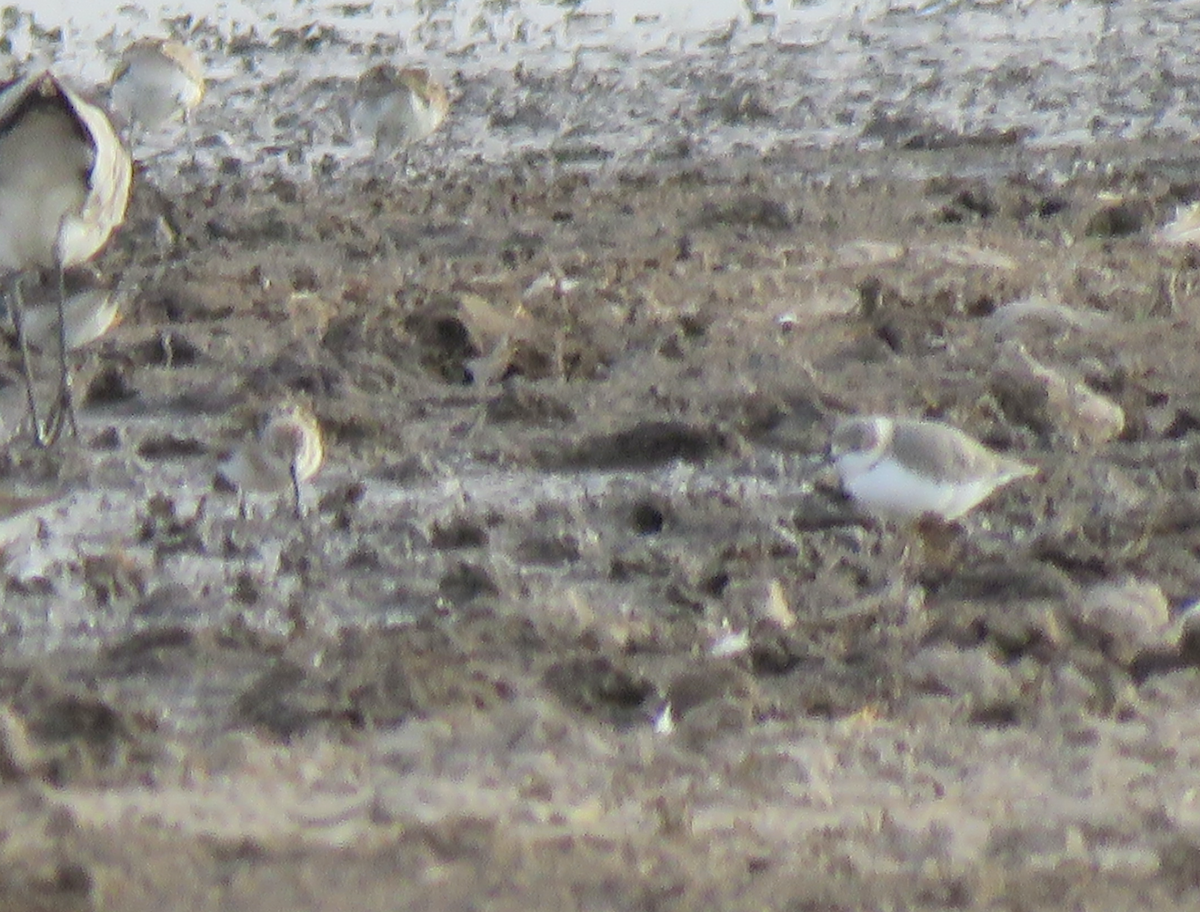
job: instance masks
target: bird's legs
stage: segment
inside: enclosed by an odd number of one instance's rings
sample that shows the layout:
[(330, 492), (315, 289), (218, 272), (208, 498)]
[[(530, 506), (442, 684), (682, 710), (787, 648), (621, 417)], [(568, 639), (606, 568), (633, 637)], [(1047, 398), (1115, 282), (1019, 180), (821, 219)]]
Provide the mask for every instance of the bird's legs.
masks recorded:
[(33, 426), (34, 436), (39, 444), (45, 445), (44, 427), (39, 416), (36, 392), (34, 387), (35, 381), (31, 357), (23, 320), (24, 313), (23, 286), (25, 274), (20, 272), (15, 278), (12, 285), (11, 306), (11, 317), (17, 338), (22, 360), (22, 371), (26, 389), (28, 410)]
[(33, 387), (31, 361), (23, 324), (23, 304), (22, 283), (25, 276), (21, 273), (17, 273), (13, 279), (11, 286), (10, 305), (10, 315), (17, 338), (22, 360), (22, 372), (26, 388), (28, 409), (33, 418), (35, 426), (39, 423), (36, 416), (36, 397)]
[(44, 421), (39, 411), (32, 357), (24, 324), (24, 305), (23, 284), (27, 274), (18, 274), (13, 282), (11, 300), (11, 316), (21, 354), (22, 373), (25, 382), (28, 410), (32, 424), (35, 442), (40, 446), (47, 447), (56, 444), (66, 421), (72, 435), (79, 434), (70, 383), (65, 322), (65, 272), (60, 268), (58, 280), (57, 324), (59, 385), (55, 400), (48, 409)]
[(304, 514), (301, 491), (301, 482), (297, 466), (294, 459), (290, 470), (294, 499), (294, 508), (296, 519), (303, 519)]
[(65, 310), (66, 289), (65, 284), (65, 270), (60, 266), (58, 275), (57, 329), (58, 345), (59, 384), (55, 412), (48, 420), (53, 423), (53, 428), (47, 428), (47, 433), (52, 434), (46, 442), (48, 446), (56, 441), (62, 429), (64, 413), (71, 436), (78, 437), (78, 427), (71, 386), (71, 379), (68, 361), (68, 349)]

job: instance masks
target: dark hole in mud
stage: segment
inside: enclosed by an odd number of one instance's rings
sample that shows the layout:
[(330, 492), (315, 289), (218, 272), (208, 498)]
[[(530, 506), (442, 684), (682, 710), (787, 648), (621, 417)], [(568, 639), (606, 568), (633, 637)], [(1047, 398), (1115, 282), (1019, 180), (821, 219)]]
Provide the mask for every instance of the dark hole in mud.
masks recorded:
[(169, 330), (163, 330), (152, 338), (132, 348), (129, 353), (130, 360), (136, 365), (157, 366), (169, 368), (195, 365), (201, 358), (201, 350), (182, 334)]
[(65, 695), (39, 707), (31, 720), (30, 730), (35, 735), (46, 740), (65, 741), (77, 738), (96, 743), (109, 741), (117, 736), (123, 728), (119, 714), (110, 706), (96, 698), (88, 695)]
[(1063, 198), (1051, 196), (1043, 199), (1039, 202), (1036, 208), (1036, 213), (1039, 218), (1044, 219), (1048, 219), (1067, 211), (1070, 207), (1069, 201)]
[(798, 666), (804, 659), (803, 655), (784, 635), (756, 639), (752, 644), (749, 653), (752, 671), (757, 675), (786, 675)]
[(1129, 666), (1130, 677), (1135, 683), (1140, 685), (1156, 675), (1163, 675), (1196, 665), (1197, 651), (1194, 643), (1188, 642), (1186, 638), (1177, 649), (1153, 649), (1145, 651), (1136, 656)]
[(516, 553), (524, 563), (550, 567), (567, 565), (580, 561), (582, 554), (579, 542), (573, 535), (564, 533), (552, 536), (533, 536), (524, 540), (517, 545)]
[(101, 369), (89, 382), (83, 401), (88, 406), (114, 405), (128, 402), (137, 398), (138, 392), (130, 382), (130, 372), (122, 365), (108, 365)]
[(544, 245), (545, 239), (539, 235), (522, 232), (514, 232), (503, 242), (500, 257), (503, 264), (510, 268), (515, 268), (531, 260)]
[(620, 666), (606, 656), (582, 656), (560, 661), (546, 670), (543, 679), (548, 688), (569, 705), (617, 725), (626, 725), (645, 720), (644, 709), (655, 688), (648, 680)]
[(460, 517), (444, 522), (435, 522), (431, 530), (430, 539), (431, 546), (439, 550), (451, 550), (482, 547), (486, 546), (488, 538), (487, 530), (482, 524), (470, 518)]
[(404, 326), (416, 340), (421, 349), (421, 362), (429, 371), (447, 382), (457, 385), (469, 385), (473, 380), (466, 362), (480, 354), (472, 342), (470, 330), (457, 316), (432, 310), (414, 314), (405, 320)]
[(1084, 233), (1091, 237), (1106, 237), (1117, 238), (1126, 237), (1139, 233), (1148, 221), (1151, 215), (1148, 204), (1141, 202), (1123, 203), (1104, 208), (1092, 215), (1085, 226)]
[(330, 715), (327, 688), (305, 669), (290, 663), (281, 663), (265, 673), (236, 700), (234, 708), (235, 716), (244, 724), (265, 730), (281, 740), (287, 740), (307, 730)]
[(705, 203), (696, 220), (697, 228), (710, 229), (722, 227), (763, 229), (778, 232), (786, 231), (795, 227), (798, 218), (789, 208), (787, 204), (776, 199), (755, 195), (747, 195), (725, 204)]
[(555, 397), (523, 385), (509, 384), (496, 396), (487, 403), (486, 412), (488, 419), (497, 423), (516, 422), (536, 426), (546, 426), (565, 425), (575, 420), (575, 413), (572, 408)]
[(989, 728), (997, 729), (1010, 727), (1019, 724), (1020, 720), (1019, 707), (1009, 704), (994, 704), (980, 707), (972, 712), (969, 720), (974, 724)]
[(666, 520), (663, 510), (657, 505), (649, 501), (641, 501), (633, 507), (631, 515), (631, 522), (634, 529), (639, 535), (655, 535), (663, 530)]
[(997, 210), (996, 202), (985, 189), (973, 188), (959, 194), (955, 201), (957, 205), (978, 216), (982, 219), (990, 218)]
[(679, 421), (660, 420), (644, 422), (615, 432), (586, 439), (566, 453), (548, 454), (543, 461), (550, 466), (557, 464), (563, 467), (600, 469), (645, 468), (671, 461), (698, 462), (722, 450), (725, 446), (724, 436), (715, 428), (696, 426)]
[(207, 446), (195, 438), (180, 437), (172, 435), (149, 438), (140, 443), (137, 449), (138, 455), (144, 458), (152, 460), (171, 460), (184, 459), (204, 455), (209, 452)]
[(451, 603), (460, 604), (482, 596), (498, 596), (501, 590), (488, 570), (478, 565), (464, 561), (457, 564), (444, 574), (438, 585), (439, 595)]

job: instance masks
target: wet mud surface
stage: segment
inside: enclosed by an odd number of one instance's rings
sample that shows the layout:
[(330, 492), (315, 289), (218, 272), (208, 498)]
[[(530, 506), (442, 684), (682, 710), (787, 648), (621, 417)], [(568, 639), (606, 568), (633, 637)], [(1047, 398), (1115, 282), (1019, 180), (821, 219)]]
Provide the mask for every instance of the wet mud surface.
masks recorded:
[[(0, 620), (0, 898), (12, 909), (757, 908), (1191, 908), (1200, 888), (1200, 807), (1194, 795), (1200, 643), (1188, 606), (1200, 590), (1198, 481), (1200, 261), (1190, 249), (1155, 243), (1157, 229), (1200, 194), (1186, 157), (1062, 176), (1050, 159), (998, 167), (988, 151), (888, 152), (850, 167), (671, 163), (601, 175), (501, 166), (316, 183), (231, 173), (205, 187), (167, 195), (143, 172), (129, 222), (98, 266), (131, 289), (122, 325), (76, 357), (81, 439), (47, 455), (14, 438), (0, 467), (11, 490), (51, 498), (12, 520)], [(823, 468), (831, 421), (850, 411), (938, 417), (1039, 468), (951, 530), (897, 528), (859, 515)], [(325, 429), (328, 461), (294, 518), (288, 496), (240, 499), (214, 480), (218, 460), (285, 397), (308, 401)], [(20, 388), (11, 372), (0, 401), (10, 432), (20, 423)], [(917, 159), (929, 178), (894, 178)]]

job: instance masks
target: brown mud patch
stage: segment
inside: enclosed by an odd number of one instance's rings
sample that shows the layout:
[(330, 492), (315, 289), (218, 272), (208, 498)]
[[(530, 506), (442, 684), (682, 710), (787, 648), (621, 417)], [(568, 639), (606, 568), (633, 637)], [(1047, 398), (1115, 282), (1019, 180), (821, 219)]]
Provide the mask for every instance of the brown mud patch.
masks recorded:
[[(350, 180), (331, 187), (237, 177), (167, 200), (142, 182), (130, 222), (101, 264), (129, 293), (124, 323), (78, 359), (82, 441), (49, 458), (14, 441), (1, 468), (14, 485), (65, 487), (64, 499), (10, 544), (0, 643), (0, 898), (11, 909), (736, 908), (1188, 908), (1196, 902), (1200, 815), (1195, 800), (1197, 650), (1185, 607), (1200, 590), (1198, 260), (1190, 250), (1155, 247), (1152, 233), (1198, 190), (1139, 169), (1054, 181), (1027, 170), (975, 178), (949, 160), (945, 177), (913, 180), (691, 167), (599, 178), (506, 168), (404, 181)], [(924, 536), (864, 521), (821, 474), (830, 419), (845, 410), (937, 416), (1039, 467), (1039, 478), (1007, 488), (958, 531)], [(218, 457), (281, 396), (307, 398), (327, 431), (329, 460), (297, 522), (284, 499), (247, 505), (212, 482)]]

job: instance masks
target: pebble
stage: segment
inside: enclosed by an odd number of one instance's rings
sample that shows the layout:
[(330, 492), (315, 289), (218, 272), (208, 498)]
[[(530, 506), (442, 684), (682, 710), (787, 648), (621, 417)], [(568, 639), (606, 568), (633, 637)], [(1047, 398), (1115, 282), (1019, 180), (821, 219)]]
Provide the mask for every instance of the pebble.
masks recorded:
[(1055, 368), (1039, 363), (1020, 342), (1009, 340), (1003, 343), (992, 370), (991, 385), (1007, 408), (1016, 413), (1015, 417), (1043, 432), (1049, 432), (1066, 439), (1072, 447), (1099, 445), (1117, 437), (1125, 428), (1125, 412), (1118, 404), (1089, 388), (1083, 381)]
[(1172, 629), (1167, 598), (1158, 584), (1133, 578), (1114, 582), (1103, 582), (1084, 591), (1079, 599), (1067, 603), (1068, 620), (1081, 637), (1099, 646), (1110, 658), (1124, 665), (1132, 663), (1138, 656), (1151, 650), (1174, 648), (1178, 634)]

